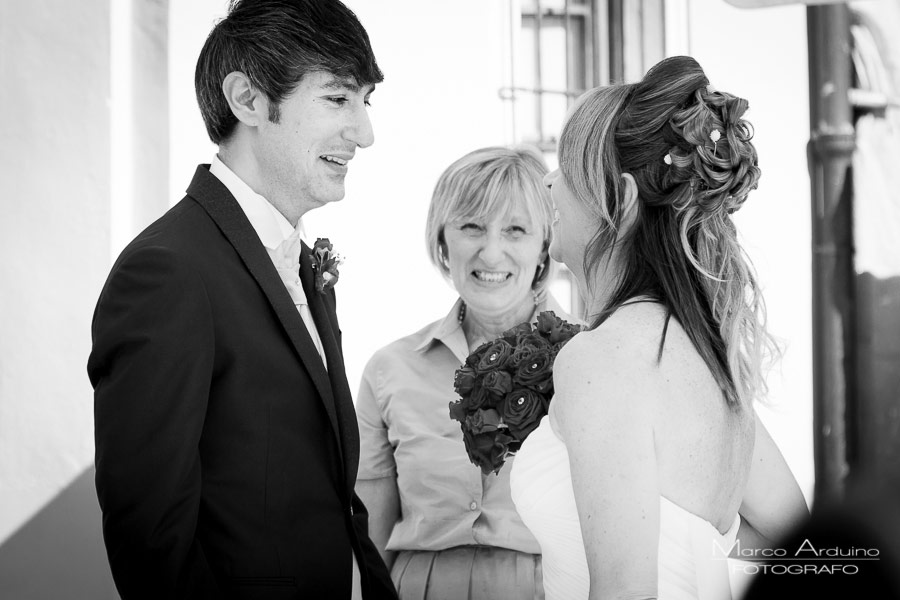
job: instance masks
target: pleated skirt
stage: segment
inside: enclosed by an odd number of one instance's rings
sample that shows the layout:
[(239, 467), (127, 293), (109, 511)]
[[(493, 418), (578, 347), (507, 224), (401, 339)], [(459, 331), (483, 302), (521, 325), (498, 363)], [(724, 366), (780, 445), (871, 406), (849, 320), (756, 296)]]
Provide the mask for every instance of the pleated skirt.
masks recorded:
[(401, 600), (543, 600), (541, 560), (540, 556), (507, 549), (487, 546), (461, 546), (439, 551), (400, 551), (391, 570), (392, 579)]

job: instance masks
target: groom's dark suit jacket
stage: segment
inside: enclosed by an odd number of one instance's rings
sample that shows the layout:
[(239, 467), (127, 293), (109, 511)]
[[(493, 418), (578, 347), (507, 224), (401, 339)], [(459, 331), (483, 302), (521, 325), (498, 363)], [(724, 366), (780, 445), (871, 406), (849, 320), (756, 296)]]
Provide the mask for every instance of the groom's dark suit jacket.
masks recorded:
[(360, 448), (355, 413), (345, 374), (333, 290), (317, 294), (306, 246), (301, 259), (301, 278), (328, 362), (326, 370), (303, 322), (256, 233), (228, 189), (201, 164), (183, 200), (143, 232), (120, 254), (99, 297), (92, 326), (93, 348), (87, 368), (95, 391), (96, 485), (103, 516), (103, 532), (115, 582), (124, 600), (135, 598), (349, 598), (351, 593), (351, 549), (358, 556), (364, 598), (396, 598), (389, 575), (367, 534), (367, 511), (353, 492)]

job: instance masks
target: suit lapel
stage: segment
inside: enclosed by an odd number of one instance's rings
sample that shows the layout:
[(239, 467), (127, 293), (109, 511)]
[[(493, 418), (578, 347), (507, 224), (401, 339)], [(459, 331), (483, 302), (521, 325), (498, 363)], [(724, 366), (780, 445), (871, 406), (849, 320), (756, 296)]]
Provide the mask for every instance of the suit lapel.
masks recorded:
[(208, 167), (200, 165), (187, 192), (203, 207), (231, 244), (266, 296), (311, 378), (321, 399), (332, 425), (338, 444), (339, 452), (343, 455), (342, 429), (333, 394), (329, 375), (313, 342), (297, 310), (258, 236), (238, 203), (224, 185), (208, 171)]
[(359, 455), (359, 435), (352, 395), (347, 381), (342, 352), (337, 338), (338, 332), (337, 318), (333, 302), (334, 292), (330, 290), (324, 293), (317, 292), (315, 288), (315, 277), (311, 263), (311, 250), (304, 242), (300, 262), (300, 274), (312, 316), (316, 324), (328, 364), (328, 373), (334, 396), (343, 444), (343, 453), (348, 489), (352, 492), (358, 467)]

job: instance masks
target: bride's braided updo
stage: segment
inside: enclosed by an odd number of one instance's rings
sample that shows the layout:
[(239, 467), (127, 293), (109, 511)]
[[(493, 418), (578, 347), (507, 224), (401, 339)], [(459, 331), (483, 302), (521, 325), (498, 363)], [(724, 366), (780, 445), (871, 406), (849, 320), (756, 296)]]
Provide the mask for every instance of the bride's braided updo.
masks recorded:
[[(595, 327), (626, 302), (638, 296), (649, 296), (665, 304), (682, 326), (716, 378), (729, 404), (742, 405), (765, 391), (762, 365), (767, 353), (777, 351), (765, 329), (765, 310), (753, 270), (738, 242), (730, 214), (740, 208), (760, 177), (752, 127), (743, 118), (748, 101), (713, 88), (697, 61), (689, 57), (671, 57), (657, 64), (637, 83), (595, 88), (580, 98), (561, 135), (559, 153), (561, 174), (575, 195), (597, 218), (598, 231), (587, 248), (583, 267), (589, 283), (598, 266), (616, 246), (620, 276), (610, 300), (594, 319)], [(636, 182), (638, 198), (635, 223), (623, 232), (622, 173), (629, 173)]]

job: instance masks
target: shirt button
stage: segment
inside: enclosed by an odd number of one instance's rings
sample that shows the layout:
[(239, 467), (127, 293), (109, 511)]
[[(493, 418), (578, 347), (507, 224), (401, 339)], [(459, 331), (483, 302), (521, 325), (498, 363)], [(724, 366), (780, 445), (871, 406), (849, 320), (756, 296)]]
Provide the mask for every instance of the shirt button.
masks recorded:
[(477, 503), (474, 501), (472, 501), (469, 506), (470, 510), (476, 510), (477, 506)]

